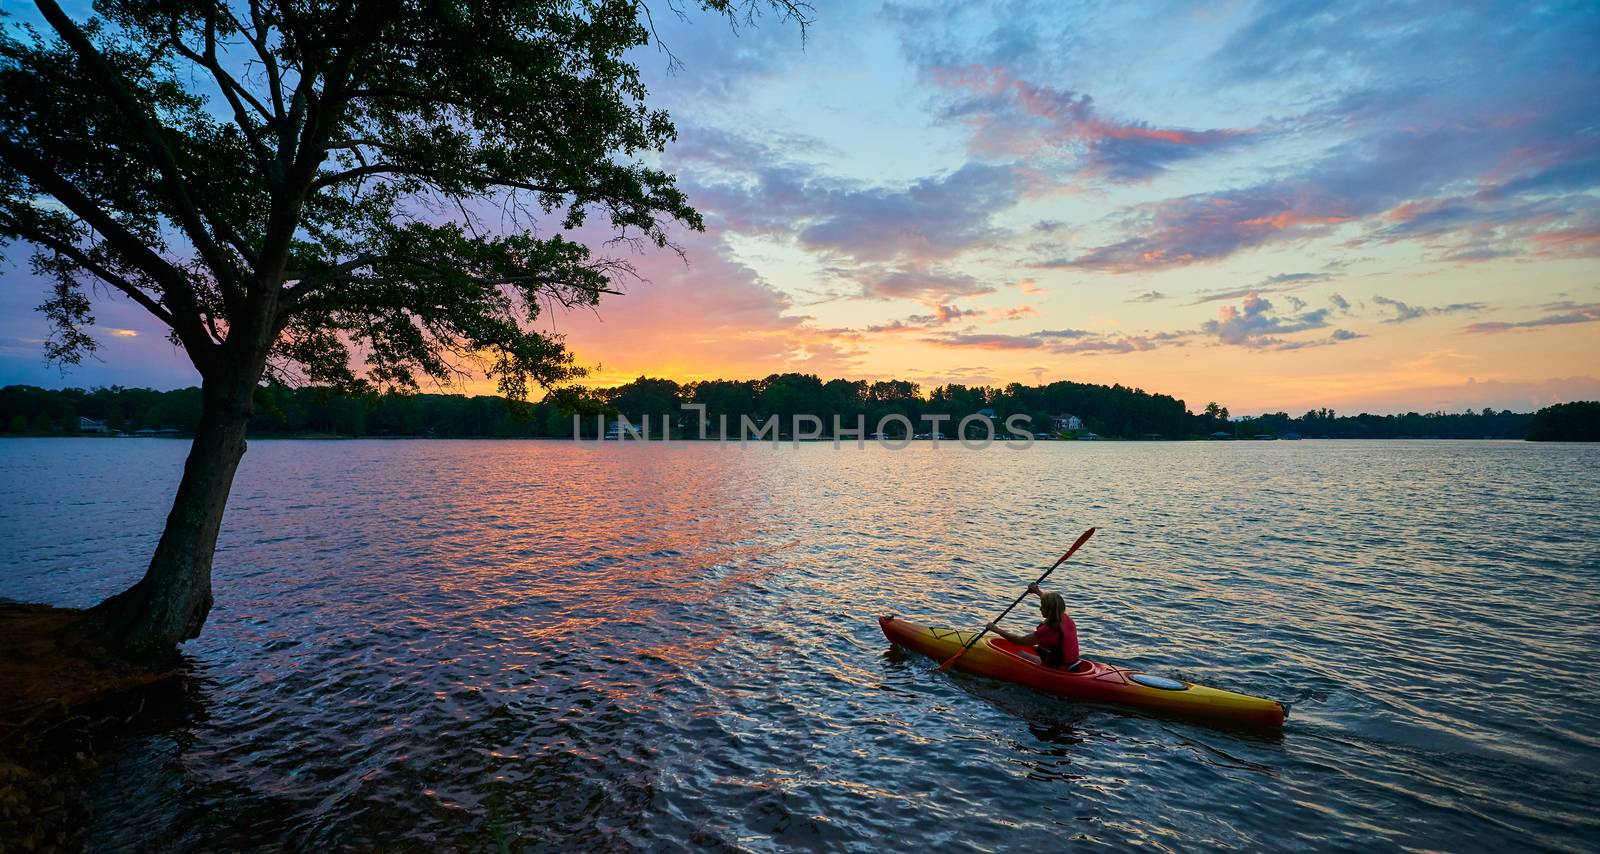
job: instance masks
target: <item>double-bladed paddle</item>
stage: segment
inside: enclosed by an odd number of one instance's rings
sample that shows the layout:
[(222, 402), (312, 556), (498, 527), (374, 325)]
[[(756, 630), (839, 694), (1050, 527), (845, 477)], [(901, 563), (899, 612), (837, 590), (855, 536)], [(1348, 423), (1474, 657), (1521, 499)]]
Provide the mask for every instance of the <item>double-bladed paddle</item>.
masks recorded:
[[(1096, 528), (1090, 528), (1084, 532), (1060, 559), (1040, 576), (1035, 585), (1042, 583), (1053, 571), (1073, 555), (1095, 532)], [(958, 660), (980, 639), (988, 632), (987, 624), (974, 638), (966, 643), (962, 649), (938, 667), (939, 672), (945, 671)], [(1028, 594), (1027, 589), (992, 622), (998, 622), (1006, 617)]]

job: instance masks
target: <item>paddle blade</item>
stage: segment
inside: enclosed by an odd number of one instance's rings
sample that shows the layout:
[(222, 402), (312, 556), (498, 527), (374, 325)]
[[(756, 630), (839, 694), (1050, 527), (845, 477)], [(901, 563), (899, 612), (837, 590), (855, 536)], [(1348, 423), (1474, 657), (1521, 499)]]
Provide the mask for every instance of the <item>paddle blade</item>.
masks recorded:
[(963, 657), (970, 647), (964, 647), (938, 667), (937, 672), (945, 672), (958, 660)]
[(1069, 558), (1086, 543), (1089, 538), (1096, 532), (1096, 528), (1091, 527), (1082, 534), (1056, 564), (1058, 566)]

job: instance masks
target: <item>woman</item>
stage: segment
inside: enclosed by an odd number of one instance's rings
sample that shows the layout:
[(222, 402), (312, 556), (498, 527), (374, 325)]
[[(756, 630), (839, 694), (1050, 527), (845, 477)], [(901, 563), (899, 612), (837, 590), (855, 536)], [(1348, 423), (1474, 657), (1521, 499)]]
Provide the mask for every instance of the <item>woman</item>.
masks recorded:
[(1029, 586), (1028, 591), (1040, 597), (1040, 611), (1044, 619), (1033, 632), (1024, 635), (1008, 631), (992, 622), (988, 626), (989, 630), (1016, 644), (1034, 647), (1042, 663), (1049, 667), (1072, 670), (1080, 660), (1079, 647), (1075, 624), (1065, 612), (1065, 601), (1061, 594), (1054, 592), (1044, 593), (1035, 582)]

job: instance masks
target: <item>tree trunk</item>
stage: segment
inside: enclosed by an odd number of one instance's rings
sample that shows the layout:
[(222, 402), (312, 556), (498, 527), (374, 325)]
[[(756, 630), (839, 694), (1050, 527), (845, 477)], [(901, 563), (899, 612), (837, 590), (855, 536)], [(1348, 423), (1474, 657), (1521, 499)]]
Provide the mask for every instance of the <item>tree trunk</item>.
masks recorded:
[(178, 643), (198, 636), (212, 605), (211, 570), (216, 542), (232, 482), (246, 446), (245, 433), (253, 402), (254, 381), (232, 378), (202, 382), (203, 406), (202, 415), (166, 525), (144, 577), (131, 588), (104, 601), (90, 612), (92, 640), (121, 654), (138, 659), (156, 659), (172, 655)]

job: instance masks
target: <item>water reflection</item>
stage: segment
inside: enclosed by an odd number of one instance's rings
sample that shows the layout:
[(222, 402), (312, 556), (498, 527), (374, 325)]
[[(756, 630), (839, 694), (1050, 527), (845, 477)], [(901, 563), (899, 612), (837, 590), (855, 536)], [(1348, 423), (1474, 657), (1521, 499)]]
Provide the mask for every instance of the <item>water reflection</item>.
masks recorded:
[[(919, 847), (1032, 849), (1072, 839), (1169, 847), (1451, 847), (1466, 835), (1485, 847), (1577, 847), (1593, 836), (1600, 713), (1587, 698), (1600, 558), (1596, 449), (1489, 443), (1064, 444), (1012, 451), (626, 446), (583, 452), (557, 442), (254, 442), (242, 468), (217, 563), (218, 603), (171, 713), (150, 716), (98, 787), (94, 846), (203, 850), (232, 847), (535, 848), (878, 848), (885, 839)], [(0, 472), (16, 498), (0, 508), (0, 596), (84, 606), (131, 581), (158, 533), (183, 449), (163, 444), (11, 440), (0, 444)], [(1282, 736), (1234, 732), (1045, 698), (887, 649), (875, 617), (889, 612), (943, 624), (980, 626), (1090, 524), (1101, 533), (1047, 584), (1066, 593), (1087, 654), (1294, 703)], [(1483, 650), (1515, 651), (1527, 665), (1486, 670)]]

